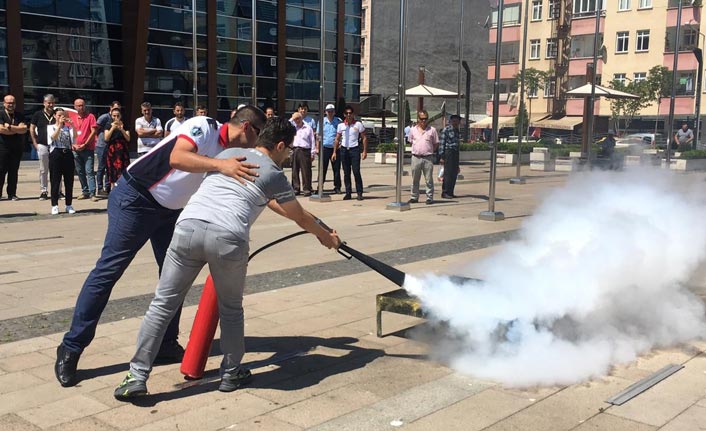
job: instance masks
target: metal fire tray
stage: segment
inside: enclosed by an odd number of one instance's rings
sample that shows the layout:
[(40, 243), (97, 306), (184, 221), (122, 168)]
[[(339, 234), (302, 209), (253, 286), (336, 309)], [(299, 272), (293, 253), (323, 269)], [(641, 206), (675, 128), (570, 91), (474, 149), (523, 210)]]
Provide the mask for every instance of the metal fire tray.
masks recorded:
[(407, 315), (421, 318), (425, 317), (425, 311), (422, 309), (420, 299), (407, 293), (406, 289), (398, 289), (396, 290), (376, 295), (376, 315), (377, 337), (383, 337), (382, 332), (382, 312), (385, 311), (393, 313)]

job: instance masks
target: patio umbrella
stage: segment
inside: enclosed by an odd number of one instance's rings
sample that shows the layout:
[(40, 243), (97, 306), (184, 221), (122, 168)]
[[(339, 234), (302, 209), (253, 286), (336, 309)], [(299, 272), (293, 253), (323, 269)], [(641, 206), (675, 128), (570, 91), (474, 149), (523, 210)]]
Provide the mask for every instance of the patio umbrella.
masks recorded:
[[(638, 99), (639, 96), (606, 87), (599, 85), (595, 85), (595, 95), (604, 97), (609, 98), (629, 98)], [(588, 83), (584, 85), (569, 91), (565, 94), (571, 95), (578, 96), (590, 96), (592, 84)]]
[(406, 90), (405, 95), (411, 97), (457, 97), (457, 93), (452, 91), (445, 90), (437, 88), (422, 84), (419, 85)]

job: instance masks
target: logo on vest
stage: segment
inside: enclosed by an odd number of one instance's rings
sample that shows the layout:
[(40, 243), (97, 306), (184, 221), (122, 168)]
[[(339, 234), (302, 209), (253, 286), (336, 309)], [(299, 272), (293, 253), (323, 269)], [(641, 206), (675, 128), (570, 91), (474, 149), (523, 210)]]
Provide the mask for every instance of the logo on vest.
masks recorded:
[(197, 126), (193, 126), (190, 132), (190, 134), (194, 137), (198, 137), (204, 134), (201, 128)]

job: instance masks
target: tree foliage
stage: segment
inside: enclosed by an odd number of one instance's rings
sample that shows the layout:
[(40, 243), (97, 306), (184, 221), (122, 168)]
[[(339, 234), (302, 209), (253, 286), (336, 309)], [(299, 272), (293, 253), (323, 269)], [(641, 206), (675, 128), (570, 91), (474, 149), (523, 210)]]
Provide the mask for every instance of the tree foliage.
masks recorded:
[[(548, 80), (550, 75), (548, 72), (539, 70), (535, 68), (527, 68), (515, 75), (515, 79), (518, 87), (521, 85), (521, 81), (524, 79), (526, 95), (538, 92), (545, 84)], [(532, 98), (529, 98), (529, 117), (531, 117), (532, 109)]]

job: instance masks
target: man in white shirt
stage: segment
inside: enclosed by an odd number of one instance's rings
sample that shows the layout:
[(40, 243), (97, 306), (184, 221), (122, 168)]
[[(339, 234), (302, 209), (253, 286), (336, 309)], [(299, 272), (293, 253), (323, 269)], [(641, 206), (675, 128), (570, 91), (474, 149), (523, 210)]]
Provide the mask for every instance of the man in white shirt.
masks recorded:
[(419, 184), (423, 172), (426, 184), (426, 205), (433, 204), (433, 158), (439, 146), (439, 139), (438, 134), (435, 128), (428, 125), (429, 116), (426, 110), (422, 110), (418, 112), (417, 123), (410, 131), (409, 140), (411, 144), (412, 160), (412, 178), (411, 197), (408, 203), (417, 203), (419, 196)]
[(137, 141), (138, 145), (138, 155), (141, 156), (148, 152), (159, 143), (163, 135), (163, 131), (160, 119), (153, 116), (151, 104), (148, 102), (143, 102), (141, 105), (141, 111), (143, 116), (135, 120), (135, 129), (138, 137)]
[(303, 196), (311, 196), (312, 192), (312, 162), (317, 152), (315, 137), (314, 133), (311, 127), (303, 121), (303, 117), (298, 111), (292, 115), (290, 122), (295, 126), (296, 132), (293, 144), (292, 165), (292, 185), (296, 195), (300, 194), (303, 188)]
[[(359, 121), (356, 120), (352, 106), (346, 105), (344, 112), (344, 121), (337, 126), (337, 131), (334, 146), (334, 150), (330, 160), (335, 161), (340, 153), (344, 174), (344, 180), (345, 194), (342, 200), (350, 200), (352, 191), (351, 182), (351, 169), (355, 178), (357, 200), (363, 200), (363, 184), (360, 169), (360, 161), (367, 159), (367, 147), (368, 143), (364, 125)], [(359, 143), (359, 136), (362, 140), (362, 152), (361, 154)]]
[(165, 123), (164, 130), (164, 136), (168, 137), (171, 132), (173, 131), (187, 120), (185, 116), (185, 110), (182, 102), (177, 102), (174, 106), (173, 111), (174, 117), (169, 120)]

